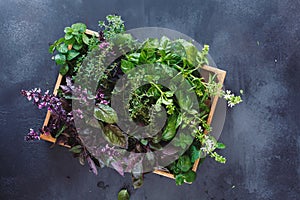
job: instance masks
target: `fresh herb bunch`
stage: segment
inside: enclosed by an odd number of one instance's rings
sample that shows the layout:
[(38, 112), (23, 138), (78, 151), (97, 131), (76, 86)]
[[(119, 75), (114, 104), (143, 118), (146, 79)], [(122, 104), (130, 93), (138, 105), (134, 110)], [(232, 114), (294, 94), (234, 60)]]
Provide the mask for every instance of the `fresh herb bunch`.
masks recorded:
[[(154, 157), (139, 158), (138, 153), (149, 153), (162, 149), (174, 139), (174, 147), (187, 150), (176, 160), (164, 169), (175, 175), (176, 184), (180, 185), (184, 182), (193, 182), (197, 175), (192, 169), (193, 165), (199, 158), (203, 158), (208, 155), (221, 163), (225, 163), (226, 159), (217, 153), (215, 149), (224, 149), (225, 145), (216, 141), (209, 133), (212, 129), (206, 121), (210, 110), (209, 102), (213, 96), (217, 95), (228, 101), (228, 106), (231, 107), (243, 101), (240, 96), (235, 96), (228, 89), (225, 93), (222, 89), (222, 85), (218, 84), (214, 75), (210, 75), (209, 80), (204, 80), (198, 71), (203, 65), (208, 64), (207, 56), (209, 48), (206, 44), (200, 52), (192, 43), (182, 39), (172, 40), (164, 36), (160, 39), (150, 38), (143, 42), (138, 42), (129, 34), (125, 33), (124, 22), (120, 16), (110, 15), (106, 17), (107, 22), (100, 21), (99, 25), (102, 29), (99, 33), (99, 37), (86, 35), (86, 24), (78, 23), (64, 29), (65, 35), (48, 48), (50, 53), (57, 53), (54, 57), (55, 63), (61, 66), (60, 72), (64, 77), (64, 84), (61, 85), (57, 97), (48, 93), (42, 94), (40, 89), (24, 90), (21, 93), (41, 109), (46, 107), (51, 113), (50, 123), (39, 132), (49, 134), (56, 139), (56, 143), (62, 143), (71, 147), (70, 151), (78, 158), (81, 164), (88, 162), (92, 171), (97, 174), (96, 166), (112, 166), (123, 176), (125, 171), (123, 154), (116, 150), (120, 148), (130, 152), (131, 161), (126, 163), (126, 171), (132, 171), (133, 183), (136, 188), (141, 186), (143, 181), (143, 167), (140, 163), (143, 158), (150, 165), (155, 163)], [(167, 120), (162, 130), (157, 130), (156, 134), (144, 138), (121, 129), (116, 123), (120, 115), (111, 106), (111, 96), (120, 94), (130, 86), (130, 99), (121, 99), (128, 104), (124, 105), (129, 111), (129, 115), (134, 122), (142, 126), (154, 124), (155, 119), (164, 108), (167, 114)], [(103, 135), (105, 140), (100, 139), (90, 135), (79, 137), (74, 124), (74, 116), (81, 118), (86, 117), (84, 110), (72, 110), (72, 100), (91, 107), (93, 114), (87, 122), (91, 126), (100, 124), (104, 131)], [(169, 87), (162, 86), (159, 81), (164, 78), (172, 78), (181, 76), (192, 86), (193, 91), (196, 95), (198, 104), (194, 105), (189, 96), (179, 90), (175, 92), (179, 86), (171, 81)], [(81, 140), (87, 140), (96, 147), (103, 145), (98, 156), (88, 151)], [(115, 88), (118, 80), (126, 74), (129, 81), (121, 88)], [(38, 133), (31, 129), (26, 139), (39, 139)], [(91, 81), (97, 82), (97, 92), (93, 95), (93, 88), (89, 87)], [(179, 132), (181, 132), (187, 128), (193, 131), (189, 134), (180, 134), (179, 138), (174, 136)], [(137, 66), (150, 66), (154, 66), (150, 70), (146, 67), (141, 69)], [(81, 86), (75, 86), (74, 81), (80, 82)]]

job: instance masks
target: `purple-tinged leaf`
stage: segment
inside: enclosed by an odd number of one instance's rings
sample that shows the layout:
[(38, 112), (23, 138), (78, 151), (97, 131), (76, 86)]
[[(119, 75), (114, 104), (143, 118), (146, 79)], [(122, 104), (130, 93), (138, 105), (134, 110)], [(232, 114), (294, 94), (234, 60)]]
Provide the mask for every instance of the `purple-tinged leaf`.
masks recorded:
[(91, 158), (90, 156), (86, 156), (88, 157), (86, 159), (90, 167), (90, 170), (96, 175), (98, 175), (98, 171), (96, 166), (94, 162)]

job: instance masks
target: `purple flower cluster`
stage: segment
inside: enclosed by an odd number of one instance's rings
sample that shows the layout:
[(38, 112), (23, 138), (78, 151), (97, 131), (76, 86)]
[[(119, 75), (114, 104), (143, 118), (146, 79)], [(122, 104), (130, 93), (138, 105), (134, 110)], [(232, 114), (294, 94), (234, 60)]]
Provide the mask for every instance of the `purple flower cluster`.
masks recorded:
[(40, 140), (40, 138), (39, 134), (32, 129), (30, 129), (29, 133), (26, 135), (24, 139), (27, 141)]
[[(41, 130), (41, 133), (49, 134), (58, 132), (63, 126), (65, 126), (72, 130), (76, 131), (74, 124), (73, 116), (73, 112), (67, 112), (63, 107), (63, 99), (61, 99), (51, 94), (50, 95), (48, 89), (43, 95), (41, 89), (37, 88), (34, 89), (30, 90), (22, 90), (21, 93), (24, 96), (30, 101), (33, 100), (33, 104), (37, 106), (39, 109), (46, 108), (51, 112), (51, 118), (47, 126), (43, 127), (43, 130)], [(38, 134), (31, 129), (28, 135), (25, 139), (37, 138)], [(79, 116), (82, 115), (82, 111), (79, 115)], [(76, 113), (78, 113), (77, 110)]]
[(106, 98), (105, 100), (105, 95), (102, 89), (98, 89), (96, 96), (96, 102), (100, 102), (98, 103), (108, 105), (110, 103)]

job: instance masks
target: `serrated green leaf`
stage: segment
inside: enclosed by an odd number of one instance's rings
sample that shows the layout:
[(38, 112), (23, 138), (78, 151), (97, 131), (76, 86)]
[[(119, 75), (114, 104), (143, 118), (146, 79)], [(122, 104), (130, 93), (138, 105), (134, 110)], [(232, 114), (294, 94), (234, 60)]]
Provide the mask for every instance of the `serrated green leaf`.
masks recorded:
[(110, 124), (109, 124), (104, 127), (104, 137), (107, 141), (113, 145), (118, 147), (127, 148), (128, 142), (127, 137), (117, 126)]
[(128, 189), (122, 189), (118, 194), (118, 200), (130, 200), (130, 196), (128, 191), (126, 190)]
[(62, 54), (58, 53), (60, 54), (56, 54), (54, 58), (54, 59), (56, 63), (56, 64), (60, 65), (64, 65), (66, 62), (66, 56)]
[(69, 52), (68, 50), (67, 59), (68, 61), (73, 59), (79, 55), (80, 53), (74, 50), (70, 50)]
[(95, 118), (104, 122), (112, 124), (112, 123), (116, 123), (118, 119), (117, 116), (117, 114), (114, 109), (107, 105), (103, 104), (98, 104), (94, 111), (94, 114)]
[(83, 34), (82, 37), (83, 42), (87, 45), (89, 45), (89, 39), (87, 35), (85, 34)]

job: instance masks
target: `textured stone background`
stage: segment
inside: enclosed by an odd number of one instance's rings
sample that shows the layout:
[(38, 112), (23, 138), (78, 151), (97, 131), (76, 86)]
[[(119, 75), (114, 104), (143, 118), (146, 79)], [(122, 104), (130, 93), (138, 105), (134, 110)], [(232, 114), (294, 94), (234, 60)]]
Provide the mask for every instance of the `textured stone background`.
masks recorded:
[(199, 169), (197, 181), (192, 185), (177, 187), (173, 181), (153, 174), (146, 175), (144, 186), (140, 189), (132, 192), (132, 198), (137, 200), (178, 199), (251, 200), (256, 199), (265, 200), (300, 199), (300, 167), (299, 163), (300, 143), (299, 129), (300, 69), (300, 2), (293, 0), (193, 0), (189, 1), (171, 0), (135, 0), (117, 1), (91, 0), (27, 0), (0, 0), (0, 7), (0, 99), (0, 160), (0, 199), (16, 200), (55, 199), (85, 199), (89, 200), (104, 199), (111, 200), (116, 199), (117, 193), (124, 185), (130, 188), (131, 182), (129, 175), (123, 178), (111, 169), (103, 169), (97, 177), (88, 172), (88, 167), (82, 167), (71, 155), (68, 150), (61, 147), (49, 149), (50, 144), (45, 142), (25, 143), (23, 137), (30, 127), (40, 128), (46, 111), (39, 111), (18, 94), (20, 90), (36, 87), (52, 89), (59, 69), (53, 64), (47, 51), (48, 43), (63, 35), (63, 28), (79, 21), (86, 23), (90, 29), (97, 29), (97, 22), (108, 14), (115, 13), (123, 16), (128, 29), (146, 26), (157, 26), (170, 28), (185, 33), (200, 42), (210, 44), (211, 54), (218, 67), (227, 71), (226, 86), (236, 92), (241, 88), (245, 91), (243, 104), (228, 112), (225, 126), (221, 139), (229, 147), (221, 152), (229, 159), (226, 165), (217, 164), (208, 158)]

